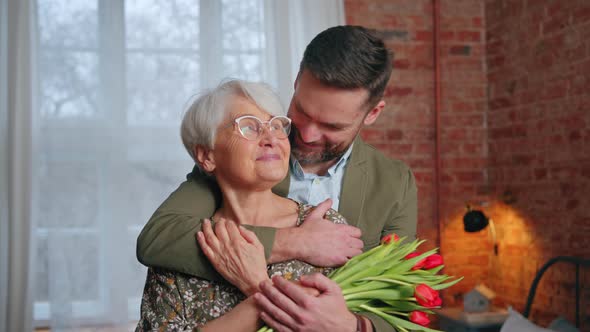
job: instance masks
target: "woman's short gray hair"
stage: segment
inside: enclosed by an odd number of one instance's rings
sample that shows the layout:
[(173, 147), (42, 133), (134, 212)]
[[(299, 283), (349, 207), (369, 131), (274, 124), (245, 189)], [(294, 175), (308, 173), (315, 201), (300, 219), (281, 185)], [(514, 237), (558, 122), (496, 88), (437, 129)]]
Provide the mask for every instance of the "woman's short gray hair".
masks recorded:
[(181, 135), (182, 141), (186, 149), (195, 162), (197, 162), (196, 156), (194, 155), (195, 147), (199, 145), (213, 148), (217, 128), (223, 120), (228, 112), (227, 105), (235, 98), (245, 98), (252, 102), (260, 108), (272, 115), (286, 115), (286, 112), (281, 103), (279, 98), (268, 84), (234, 79), (222, 83), (214, 89), (208, 90), (199, 95), (186, 111), (183, 118), (181, 126)]

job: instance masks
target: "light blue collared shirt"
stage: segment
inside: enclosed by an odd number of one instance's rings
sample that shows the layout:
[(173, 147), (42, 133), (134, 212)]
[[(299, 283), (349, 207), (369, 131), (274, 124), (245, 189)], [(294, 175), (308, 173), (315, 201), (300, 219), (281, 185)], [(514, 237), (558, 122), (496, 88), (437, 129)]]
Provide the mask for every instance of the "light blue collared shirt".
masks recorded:
[(326, 199), (331, 198), (333, 202), (332, 207), (335, 211), (339, 209), (340, 195), (345, 169), (352, 151), (352, 144), (336, 164), (329, 168), (326, 175), (321, 176), (311, 173), (305, 173), (297, 160), (292, 157), (290, 161), (290, 184), (288, 198), (307, 204), (317, 205)]

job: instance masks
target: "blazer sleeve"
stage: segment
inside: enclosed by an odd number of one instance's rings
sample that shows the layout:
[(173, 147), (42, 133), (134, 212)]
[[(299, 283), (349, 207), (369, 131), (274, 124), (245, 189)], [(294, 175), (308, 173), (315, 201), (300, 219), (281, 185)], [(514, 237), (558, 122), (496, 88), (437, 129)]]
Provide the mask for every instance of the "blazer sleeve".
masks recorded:
[[(201, 251), (195, 237), (196, 233), (201, 230), (202, 219), (211, 217), (221, 201), (219, 190), (216, 183), (197, 171), (193, 171), (188, 177), (187, 181), (183, 182), (178, 189), (171, 194), (154, 213), (142, 230), (137, 239), (136, 253), (138, 261), (147, 266), (163, 268), (203, 278), (209, 280), (222, 280), (221, 276), (217, 273)], [(247, 227), (254, 231), (265, 248), (265, 256), (269, 257), (273, 246), (276, 229), (268, 227)]]
[(401, 187), (393, 189), (400, 191), (400, 195), (395, 207), (391, 210), (391, 214), (389, 219), (382, 230), (382, 236), (392, 233), (396, 233), (401, 237), (406, 236), (410, 241), (416, 239), (417, 225), (417, 188), (415, 178), (413, 174), (409, 168), (406, 168), (402, 173)]
[(370, 320), (373, 327), (373, 331), (378, 332), (394, 332), (397, 330), (392, 326), (385, 320), (377, 315), (372, 313), (363, 312), (358, 314), (365, 317), (369, 319)]

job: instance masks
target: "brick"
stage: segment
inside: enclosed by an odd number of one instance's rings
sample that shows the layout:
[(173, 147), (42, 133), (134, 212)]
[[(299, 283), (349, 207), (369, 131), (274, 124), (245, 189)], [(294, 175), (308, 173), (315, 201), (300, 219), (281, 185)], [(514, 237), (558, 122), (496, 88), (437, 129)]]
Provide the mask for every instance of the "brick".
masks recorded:
[(444, 30), (439, 32), (439, 38), (441, 42), (452, 41), (456, 40), (455, 39), (455, 32), (453, 31)]
[(458, 55), (467, 56), (471, 54), (471, 47), (468, 45), (454, 45), (456, 46), (451, 46), (449, 50), (449, 54), (454, 55)]
[(410, 87), (397, 87), (393, 86), (395, 87), (388, 87), (385, 92), (384, 96), (387, 97), (396, 96), (398, 97), (403, 96), (407, 96), (412, 93), (413, 89)]
[(411, 64), (409, 60), (407, 59), (395, 59), (393, 63), (393, 66), (394, 70), (405, 69), (409, 69), (411, 66)]
[(403, 131), (398, 129), (390, 129), (386, 131), (386, 138), (389, 140), (399, 140), (403, 139)]
[(433, 35), (432, 31), (424, 30), (418, 30), (420, 31), (416, 31), (414, 39), (418, 41), (426, 41), (431, 42), (433, 39)]
[(572, 13), (573, 19), (573, 24), (577, 25), (585, 23), (590, 22), (590, 6), (586, 5), (588, 7), (584, 7), (577, 10)]
[(478, 28), (484, 27), (483, 26), (483, 18), (481, 17), (473, 17), (472, 20), (472, 26)]
[(396, 40), (408, 41), (408, 31), (406, 30), (381, 30), (383, 31), (378, 31), (378, 35), (383, 39), (387, 41)]
[(456, 37), (458, 41), (471, 42), (481, 42), (481, 31), (457, 31), (456, 36), (458, 37)]

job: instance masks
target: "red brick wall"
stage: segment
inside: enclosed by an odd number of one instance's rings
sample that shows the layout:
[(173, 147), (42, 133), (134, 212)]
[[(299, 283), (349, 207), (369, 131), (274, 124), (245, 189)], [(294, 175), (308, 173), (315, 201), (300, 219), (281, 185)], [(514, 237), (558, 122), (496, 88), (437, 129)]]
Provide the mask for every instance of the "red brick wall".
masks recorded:
[[(590, 0), (551, 1), (545, 0), (441, 0), (440, 56), (442, 92), (440, 116), (441, 184), (438, 193), (435, 187), (435, 131), (432, 0), (345, 0), (347, 24), (357, 24), (377, 29), (395, 54), (394, 72), (386, 94), (387, 107), (378, 124), (364, 130), (363, 137), (388, 155), (405, 161), (411, 166), (417, 178), (419, 190), (419, 236), (428, 240), (431, 247), (439, 245), (446, 261), (446, 273), (465, 276), (465, 280), (445, 293), (445, 306), (461, 305), (461, 295), (482, 281), (499, 294), (497, 304), (510, 304), (521, 310), (535, 272), (546, 260), (557, 255), (573, 255), (590, 257), (590, 213), (586, 206), (590, 200), (590, 100), (587, 92), (590, 88)], [(535, 301), (534, 320), (544, 325), (559, 313), (573, 320), (572, 269), (561, 265), (542, 282)], [(467, 201), (494, 218), (500, 244), (498, 256), (494, 256), (487, 231), (469, 235), (463, 232), (462, 219)], [(585, 317), (590, 317), (588, 300), (582, 300)], [(441, 203), (436, 221), (436, 200), (437, 194)], [(581, 275), (590, 284), (590, 270)], [(590, 298), (587, 285), (583, 297)]]
[[(500, 238), (500, 254), (493, 262), (494, 277), (490, 281), (492, 288), (499, 291), (501, 299), (519, 308), (523, 307), (529, 285), (537, 269), (551, 257), (561, 255), (590, 256), (590, 152), (590, 0), (552, 1), (547, 0), (525, 1), (505, 1), (491, 0), (486, 2), (487, 54), (489, 92), (488, 131), (489, 155), (489, 179), (494, 198), (501, 197), (506, 190), (512, 192), (517, 202), (510, 205), (493, 203), (489, 211), (495, 218)], [(570, 320), (574, 320), (573, 269), (564, 264), (548, 276), (541, 284), (535, 302), (534, 320), (545, 324), (559, 314), (567, 313)], [(586, 283), (585, 300), (581, 303), (586, 321), (584, 327), (590, 331), (590, 269), (581, 275)]]
[[(390, 156), (404, 161), (410, 165), (417, 179), (419, 194), (419, 213), (418, 236), (428, 240), (424, 248), (440, 246), (446, 260), (446, 272), (453, 275), (463, 275), (467, 279), (445, 294), (447, 305), (453, 305), (460, 296), (475, 285), (477, 281), (487, 276), (488, 259), (486, 255), (473, 255), (463, 249), (475, 246), (481, 242), (481, 236), (464, 236), (460, 219), (465, 210), (465, 202), (485, 200), (487, 192), (486, 181), (487, 150), (485, 120), (487, 106), (485, 64), (485, 27), (483, 2), (472, 0), (440, 0), (441, 10), (440, 53), (442, 92), (440, 116), (441, 183), (440, 192), (435, 191), (435, 137), (433, 27), (433, 9), (431, 0), (398, 0), (378, 1), (346, 0), (347, 24), (363, 25), (378, 30), (394, 53), (394, 70), (386, 95), (387, 106), (378, 124), (364, 130), (362, 134), (365, 139)], [(435, 215), (437, 194), (441, 202), (438, 221)]]

